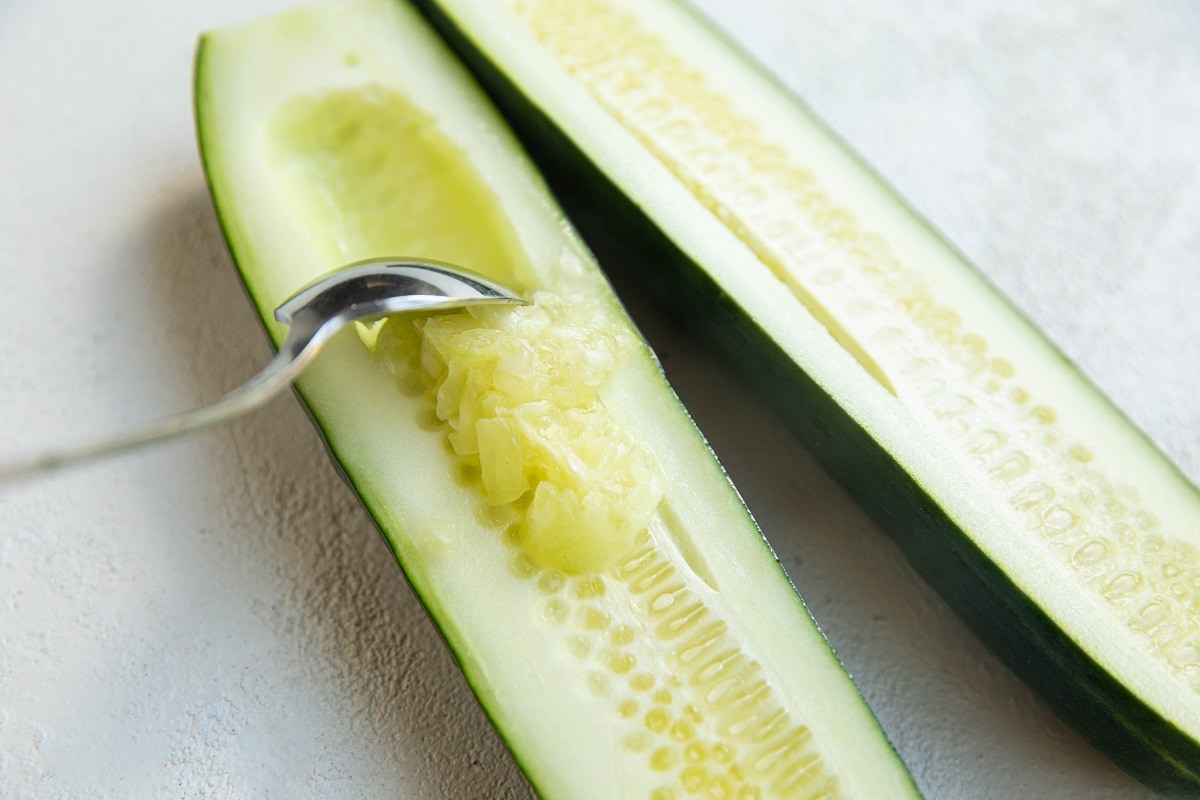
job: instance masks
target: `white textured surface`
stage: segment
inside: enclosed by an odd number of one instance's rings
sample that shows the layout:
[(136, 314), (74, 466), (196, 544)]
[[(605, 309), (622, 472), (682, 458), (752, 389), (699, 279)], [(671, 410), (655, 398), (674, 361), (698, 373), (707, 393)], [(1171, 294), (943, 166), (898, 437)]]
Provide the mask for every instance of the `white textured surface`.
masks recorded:
[[(529, 792), (362, 511), (334, 473), (300, 408), (288, 397), (229, 429), (0, 494), (0, 797), (525, 797)], [(758, 0), (705, 0), (700, 4), (780, 74), (1049, 333), (1196, 481), (1200, 475), (1200, 317), (1190, 308), (1200, 294), (1200, 10), (1188, 0), (970, 3)], [(0, 9), (0, 453), (117, 427), (215, 397), (267, 360), (268, 347), (233, 274), (206, 196), (190, 125), (190, 58), (198, 31), (266, 12), (274, 0), (185, 3), (7, 0)], [(641, 309), (668, 369), (930, 800), (1019, 797), (1125, 799), (1150, 797), (1063, 726), (975, 640), (749, 393), (651, 309)]]

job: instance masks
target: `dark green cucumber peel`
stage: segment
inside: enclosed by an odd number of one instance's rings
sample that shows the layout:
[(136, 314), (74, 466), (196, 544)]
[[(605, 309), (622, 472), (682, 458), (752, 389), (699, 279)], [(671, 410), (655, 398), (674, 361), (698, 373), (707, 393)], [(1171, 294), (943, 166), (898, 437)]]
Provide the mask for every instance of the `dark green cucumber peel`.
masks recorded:
[(1179, 797), (1195, 797), (1200, 790), (1200, 744), (1161, 716), (1093, 660), (1081, 647), (976, 546), (963, 530), (950, 522), (920, 485), (759, 327), (747, 312), (653, 223), (506, 74), (494, 64), (433, 0), (414, 0), (492, 97), (536, 163), (575, 224), (593, 249), (613, 257), (602, 260), (605, 269), (641, 283), (671, 307), (768, 397), (779, 414), (793, 427), (826, 468), (900, 547), (909, 561), (996, 654), (1084, 737), (1128, 773), (1158, 791)]

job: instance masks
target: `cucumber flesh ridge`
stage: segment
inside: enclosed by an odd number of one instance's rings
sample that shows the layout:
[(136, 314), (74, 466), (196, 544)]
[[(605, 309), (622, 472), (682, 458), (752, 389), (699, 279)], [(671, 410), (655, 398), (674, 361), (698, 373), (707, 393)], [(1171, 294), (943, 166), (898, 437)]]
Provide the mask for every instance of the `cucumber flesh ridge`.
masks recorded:
[(456, 262), (523, 290), (534, 302), (524, 309), (481, 309), (419, 321), (397, 318), (336, 337), (297, 386), (345, 473), (376, 520), (410, 582), (452, 648), (477, 696), (539, 792), (545, 796), (670, 798), (697, 791), (732, 797), (916, 797), (909, 777), (595, 266), (469, 76), (412, 10), (385, 0), (354, 0), (290, 13), (204, 37), (197, 62), (197, 114), (202, 153), (218, 212), (239, 269), (272, 338), (282, 338), (270, 310), (295, 288), (341, 263), (394, 253)]
[[(524, 554), (537, 564), (571, 574), (600, 573), (613, 567), (631, 551), (635, 539), (650, 523), (662, 499), (664, 477), (648, 447), (614, 419), (598, 396), (607, 378), (634, 346), (629, 332), (606, 323), (605, 314), (585, 297), (567, 297), (536, 291), (528, 308), (480, 308), (472, 312), (429, 319), (422, 327), (424, 366), (436, 385), (435, 413), (452, 429), (448, 439), (455, 452), (480, 471), (483, 494), (490, 505), (512, 508), (521, 520), (512, 531)], [(410, 354), (415, 369), (416, 350), (403, 348), (396, 355)]]
[[(880, 470), (880, 485), (895, 484), (895, 495), (874, 503), (873, 511), (886, 519), (899, 502), (921, 506), (906, 517), (932, 518), (981, 554), (984, 565), (967, 577), (1000, 617), (1019, 618), (1009, 639), (1028, 638), (1011, 657), (1024, 662), (1029, 652), (1074, 676), (1086, 703), (1067, 712), (1125, 768), (1158, 787), (1195, 791), (1200, 784), (1200, 504), (1196, 489), (1032, 327), (781, 88), (744, 60), (701, 22), (669, 0), (439, 0), (423, 3), (517, 121), (569, 184), (579, 179), (570, 160), (585, 160), (667, 239), (691, 269), (700, 269), (758, 337), (787, 355), (890, 463)], [(1032, 629), (1047, 623), (1054, 632), (1038, 641)], [(656, 280), (662, 264), (639, 266)], [(896, 466), (908, 476), (903, 482), (887, 477)], [(824, 450), (830, 463), (853, 461)], [(584, 198), (584, 214), (603, 215)], [(834, 442), (828, 448), (853, 449), (854, 442)]]

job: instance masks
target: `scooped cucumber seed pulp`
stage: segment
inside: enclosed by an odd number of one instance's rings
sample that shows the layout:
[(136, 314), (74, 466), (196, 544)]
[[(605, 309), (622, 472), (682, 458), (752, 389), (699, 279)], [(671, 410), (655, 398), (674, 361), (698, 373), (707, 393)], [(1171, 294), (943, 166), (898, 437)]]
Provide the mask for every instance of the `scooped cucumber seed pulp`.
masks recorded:
[[(394, 320), (393, 326), (411, 325), (420, 338), (420, 366), (434, 389), (436, 417), (445, 423), (449, 445), (466, 463), (479, 468), (481, 486), (488, 503), (511, 507), (522, 521), (514, 531), (523, 551), (537, 564), (575, 575), (605, 571), (632, 549), (636, 536), (646, 528), (662, 497), (662, 474), (650, 450), (613, 419), (601, 402), (597, 391), (633, 343), (624, 331), (607, 329), (594, 301), (536, 291), (532, 305), (522, 308), (480, 308), (471, 312), (434, 317), (417, 326), (406, 320)], [(393, 364), (410, 360), (417, 349), (411, 336), (391, 336), (385, 348), (376, 339), (376, 351)]]
[(273, 164), (316, 247), (331, 264), (388, 254), (440, 259), (470, 268), (527, 291), (528, 307), (486, 307), (419, 320), (399, 316), (358, 331), (382, 368), (395, 373), (400, 394), (426, 397), (425, 427), (457, 455), (458, 476), (504, 524), (497, 529), (513, 555), (495, 568), (536, 586), (541, 598), (539, 623), (562, 630), (562, 652), (540, 655), (573, 663), (582, 689), (606, 702), (615, 739), (622, 754), (656, 777), (649, 797), (660, 800), (685, 796), (831, 798), (844, 796), (809, 727), (786, 704), (769, 671), (747, 647), (713, 579), (664, 495), (665, 477), (652, 450), (603, 404), (605, 383), (639, 345), (603, 302), (567, 291), (539, 290), (509, 222), (482, 177), (427, 116), (391, 89), (369, 86), (294, 97), (277, 110), (270, 131)]

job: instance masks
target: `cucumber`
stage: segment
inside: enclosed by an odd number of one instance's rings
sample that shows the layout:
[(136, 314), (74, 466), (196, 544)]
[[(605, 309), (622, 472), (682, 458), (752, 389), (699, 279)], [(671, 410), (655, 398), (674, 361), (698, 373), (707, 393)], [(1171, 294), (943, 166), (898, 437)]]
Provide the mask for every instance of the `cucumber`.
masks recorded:
[(348, 261), (391, 254), (451, 261), (508, 284), (530, 299), (528, 307), (386, 320), (338, 335), (298, 383), (299, 392), (352, 486), (366, 505), (481, 702), (537, 791), (548, 797), (743, 797), (916, 798), (915, 786), (578, 237), (470, 76), (413, 9), (387, 0), (354, 0), (305, 9), (204, 36), (197, 55), (196, 110), (204, 164), (223, 230), (250, 295), (276, 345), (284, 333), (271, 314), (277, 303), (311, 279)]
[(1194, 797), (1200, 790), (1200, 499), (1195, 488), (1023, 317), (788, 93), (683, 6), (666, 0), (420, 0), (419, 5), (480, 78), (542, 168), (582, 233), (619, 266), (672, 300), (762, 389), (866, 510), (895, 537), (908, 558), (990, 645), (1065, 718), (1124, 769), (1160, 791)]

